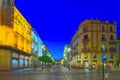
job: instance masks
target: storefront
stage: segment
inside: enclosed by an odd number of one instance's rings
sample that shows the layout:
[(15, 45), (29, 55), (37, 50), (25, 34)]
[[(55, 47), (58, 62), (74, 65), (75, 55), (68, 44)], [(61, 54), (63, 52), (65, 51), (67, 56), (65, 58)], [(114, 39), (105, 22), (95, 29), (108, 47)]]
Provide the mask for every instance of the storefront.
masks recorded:
[(89, 68), (89, 64), (87, 60), (85, 61), (84, 62), (84, 68), (87, 69)]
[(23, 66), (28, 67), (28, 58), (29, 57), (25, 56), (25, 61), (24, 59), (25, 65)]
[(19, 64), (18, 58), (19, 58), (17, 53), (12, 53), (12, 61), (11, 59), (12, 63), (12, 70), (17, 69), (18, 69), (18, 65), (19, 67), (18, 62)]

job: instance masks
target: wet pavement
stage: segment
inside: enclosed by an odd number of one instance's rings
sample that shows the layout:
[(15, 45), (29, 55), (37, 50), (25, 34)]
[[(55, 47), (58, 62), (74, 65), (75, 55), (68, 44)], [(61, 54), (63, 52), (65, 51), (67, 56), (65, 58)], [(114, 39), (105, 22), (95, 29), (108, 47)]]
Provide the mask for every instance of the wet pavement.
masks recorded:
[[(41, 68), (27, 70), (23, 70), (8, 72), (0, 72), (0, 80), (103, 80), (102, 77), (102, 73), (100, 70), (99, 72), (95, 70), (88, 71), (90, 70), (86, 69), (84, 70), (78, 69), (72, 69), (74, 68), (69, 69), (66, 67), (64, 67), (60, 65), (54, 65), (54, 66), (42, 70)], [(105, 78), (107, 78), (104, 80), (120, 80), (120, 71), (114, 71), (110, 72), (106, 72), (105, 74)]]

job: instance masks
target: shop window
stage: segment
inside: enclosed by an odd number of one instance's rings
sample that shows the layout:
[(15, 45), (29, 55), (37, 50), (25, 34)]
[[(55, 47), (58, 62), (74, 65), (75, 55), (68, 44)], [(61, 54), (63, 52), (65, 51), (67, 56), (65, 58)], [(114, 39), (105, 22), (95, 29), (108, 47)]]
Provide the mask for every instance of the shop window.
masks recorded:
[(14, 59), (12, 61), (12, 68), (17, 68), (18, 66), (18, 60)]
[(24, 63), (24, 60), (23, 59), (19, 59), (19, 67), (23, 67)]

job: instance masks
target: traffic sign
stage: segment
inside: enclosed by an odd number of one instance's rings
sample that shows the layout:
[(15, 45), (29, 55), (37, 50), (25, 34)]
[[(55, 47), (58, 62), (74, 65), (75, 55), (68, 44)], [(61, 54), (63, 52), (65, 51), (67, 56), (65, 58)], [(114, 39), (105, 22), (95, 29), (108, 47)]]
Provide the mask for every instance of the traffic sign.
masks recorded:
[(104, 62), (107, 58), (107, 55), (105, 54), (102, 55), (102, 59)]

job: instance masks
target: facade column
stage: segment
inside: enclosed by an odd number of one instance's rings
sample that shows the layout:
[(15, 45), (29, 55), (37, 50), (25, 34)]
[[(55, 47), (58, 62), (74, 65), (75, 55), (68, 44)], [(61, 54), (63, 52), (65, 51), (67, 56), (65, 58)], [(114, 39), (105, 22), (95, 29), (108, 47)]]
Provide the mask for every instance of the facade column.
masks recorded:
[(88, 53), (88, 60), (89, 66), (89, 70), (93, 69), (93, 68), (92, 59), (93, 61), (92, 57), (92, 53)]

